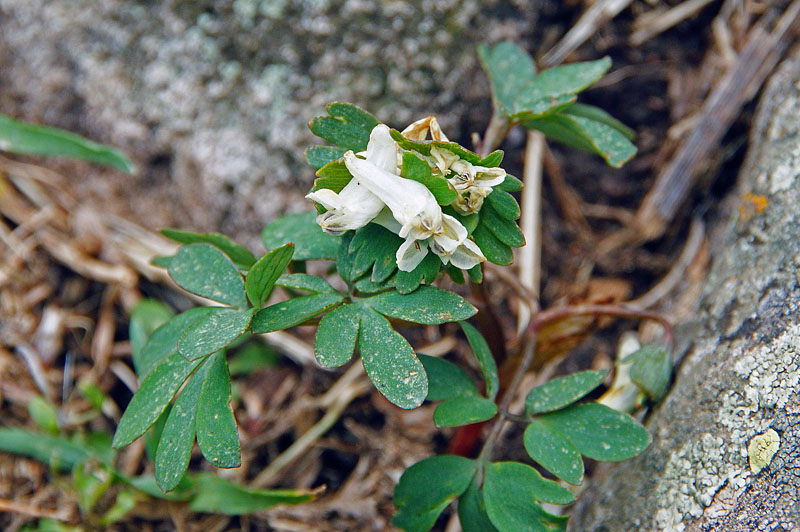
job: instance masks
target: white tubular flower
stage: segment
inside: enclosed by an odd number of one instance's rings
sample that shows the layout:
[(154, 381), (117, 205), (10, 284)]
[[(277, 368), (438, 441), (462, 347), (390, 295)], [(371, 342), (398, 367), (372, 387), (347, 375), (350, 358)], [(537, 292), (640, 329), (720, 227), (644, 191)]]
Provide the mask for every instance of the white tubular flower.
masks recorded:
[[(470, 246), (464, 244), (467, 240), (467, 230), (454, 218), (443, 214), (433, 194), (421, 183), (396, 175), (396, 164), (389, 165), (393, 159), (386, 146), (396, 146), (391, 138), (388, 127), (382, 124), (375, 127), (371, 133), (365, 159), (360, 159), (351, 150), (344, 154), (344, 162), (356, 181), (362, 184), (388, 207), (399, 228), (395, 225), (389, 228), (406, 240), (399, 248), (396, 255), (399, 270), (412, 271), (427, 255), (429, 246), (446, 263), (453, 260), (452, 255), (458, 256), (455, 260), (463, 263), (462, 256), (469, 255)], [(394, 225), (379, 218), (381, 225), (387, 226)], [(471, 267), (478, 262), (471, 262)]]
[(449, 170), (452, 174), (448, 181), (458, 194), (457, 200), (452, 204), (460, 213), (469, 214), (479, 211), (483, 203), (484, 198), (490, 194), (493, 187), (505, 181), (506, 172), (501, 167), (489, 168), (471, 164), (450, 151), (432, 147), (431, 155), (437, 168), (446, 176)]
[(338, 194), (330, 189), (323, 189), (309, 193), (306, 197), (324, 206), (328, 211), (317, 216), (316, 221), (325, 233), (338, 236), (349, 230), (357, 229), (366, 225), (381, 212), (384, 206), (383, 202), (355, 179), (352, 179)]
[[(328, 189), (323, 189), (307, 194), (307, 198), (323, 205), (328, 211), (316, 217), (316, 222), (326, 233), (338, 236), (349, 230), (358, 229), (366, 225), (376, 217), (385, 206), (383, 201), (372, 193), (354, 177), (338, 194)], [(366, 151), (360, 154), (366, 156), (368, 161), (384, 171), (394, 173), (397, 169), (397, 159), (398, 153), (397, 146), (389, 134), (371, 138)]]

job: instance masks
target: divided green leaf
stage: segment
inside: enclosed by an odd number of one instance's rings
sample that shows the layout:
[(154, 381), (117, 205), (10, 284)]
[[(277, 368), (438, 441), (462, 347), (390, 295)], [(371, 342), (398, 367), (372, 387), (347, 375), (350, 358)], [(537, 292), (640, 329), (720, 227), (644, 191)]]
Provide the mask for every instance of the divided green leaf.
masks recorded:
[[(322, 189), (329, 189), (338, 193), (351, 181), (352, 176), (344, 162), (336, 160), (329, 163), (319, 169), (316, 173), (317, 179), (315, 179), (312, 189), (314, 191)], [(321, 213), (326, 210), (320, 205), (316, 204), (317, 211)]]
[(64, 130), (17, 121), (6, 115), (0, 113), (0, 150), (20, 154), (50, 156), (62, 156), (111, 166), (129, 173), (134, 173), (136, 169), (134, 164), (124, 155), (114, 148), (99, 144)]
[(576, 103), (562, 110), (564, 114), (583, 117), (609, 126), (623, 134), (628, 140), (633, 141), (636, 137), (635, 131), (599, 107), (580, 103)]
[(477, 464), (474, 460), (452, 455), (441, 455), (427, 458), (409, 467), (403, 474), (394, 491), (394, 502), (399, 511), (392, 520), (392, 524), (408, 532), (425, 532), (433, 527), (439, 515), (450, 502), (461, 495), (468, 487), (476, 471)]
[(181, 355), (189, 360), (193, 360), (209, 355), (226, 347), (247, 332), (254, 313), (257, 309), (240, 310), (228, 308), (213, 307), (213, 310), (185, 330), (178, 343), (178, 351)]
[(317, 259), (335, 259), (338, 251), (340, 238), (324, 233), (315, 220), (316, 215), (312, 210), (301, 213), (287, 215), (276, 219), (265, 226), (261, 234), (262, 240), (266, 248), (272, 250), (290, 242), (294, 244), (293, 260), (298, 261)]
[(171, 409), (167, 418), (159, 439), (155, 456), (155, 477), (160, 489), (165, 492), (174, 490), (182, 480), (188, 468), (196, 433), (196, 412), (201, 390), (209, 367), (208, 359), (206, 360), (181, 392)]
[(366, 305), (387, 316), (415, 323), (428, 324), (438, 324), (467, 319), (478, 311), (463, 298), (454, 293), (431, 286), (422, 286), (410, 294), (402, 294), (396, 291), (387, 292), (362, 300)]
[(302, 273), (282, 274), (277, 280), (275, 284), (284, 288), (307, 291), (314, 293), (336, 293), (337, 291), (325, 280), (319, 277), (314, 276)]
[(381, 283), (390, 277), (397, 268), (396, 253), (403, 240), (392, 232), (377, 224), (370, 223), (356, 231), (349, 246), (349, 254), (353, 256), (353, 275), (358, 278), (372, 268), (371, 281)]
[(277, 505), (294, 505), (315, 500), (317, 492), (309, 490), (279, 489), (267, 490), (253, 489), (238, 485), (219, 477), (209, 474), (201, 474), (196, 476), (195, 481), (196, 494), (192, 499), (189, 505), (189, 509), (195, 512), (212, 513), (228, 515), (244, 515), (266, 510)]
[(483, 253), (488, 261), (500, 265), (510, 265), (513, 261), (513, 253), (510, 247), (502, 242), (483, 224), (479, 224), (472, 233), (472, 237)]
[(459, 323), (475, 356), (486, 383), (486, 394), (489, 399), (494, 400), (497, 395), (499, 388), (498, 372), (496, 362), (485, 339), (472, 325), (465, 321), (460, 321)]
[(452, 427), (472, 424), (488, 420), (495, 416), (498, 410), (495, 402), (479, 396), (464, 395), (450, 399), (443, 402), (436, 407), (433, 418), (434, 422), (437, 427)]
[(246, 270), (252, 266), (256, 260), (252, 253), (243, 246), (229, 239), (229, 237), (219, 233), (198, 233), (174, 229), (162, 229), (161, 232), (164, 236), (182, 244), (203, 243), (210, 244), (218, 248), (226, 254), (234, 263), (240, 269)]
[(490, 48), (483, 44), (478, 47), (478, 57), (489, 78), (495, 106), (501, 111), (507, 114), (512, 114), (514, 107), (514, 102), (521, 89), (535, 79), (536, 73), (536, 67), (534, 61), (528, 53), (517, 45), (510, 41), (503, 41)]
[(177, 353), (179, 341), (186, 330), (203, 318), (217, 311), (212, 307), (196, 307), (174, 317), (154, 331), (142, 348), (138, 356), (134, 356), (134, 363), (137, 375), (140, 381), (144, 380), (152, 370), (173, 354)]
[(573, 406), (538, 417), (538, 422), (563, 435), (571, 441), (582, 455), (598, 460), (607, 461), (622, 461), (637, 455), (649, 445), (651, 438), (646, 429), (630, 416), (596, 403), (589, 403)]
[(458, 501), (458, 513), (461, 526), (463, 532), (498, 532), (496, 527), (491, 522), (486, 511), (483, 494), (479, 485), (473, 481), (468, 488), (460, 497)]
[(457, 199), (457, 193), (449, 185), (446, 179), (442, 176), (438, 174), (434, 175), (431, 168), (428, 163), (415, 154), (410, 152), (403, 153), (401, 176), (421, 183), (426, 186), (435, 197), (439, 205), (448, 205)]
[(197, 409), (196, 430), (198, 444), (204, 456), (214, 465), (221, 468), (229, 468), (238, 467), (241, 463), (239, 439), (235, 418), (230, 404), (231, 398), (230, 378), (224, 353), (220, 352), (210, 357), (207, 363), (209, 366), (202, 387), (198, 401)]
[(271, 305), (259, 311), (254, 315), (250, 325), (253, 333), (260, 334), (285, 329), (299, 325), (339, 304), (343, 300), (343, 296), (337, 293), (324, 293), (299, 297)]
[(309, 128), (316, 135), (335, 145), (357, 152), (365, 150), (372, 130), (379, 122), (374, 116), (352, 104), (335, 102), (325, 106), (330, 117), (318, 117), (309, 122)]
[(585, 396), (601, 384), (607, 372), (606, 370), (588, 370), (553, 379), (532, 389), (526, 398), (526, 414), (531, 415), (549, 412), (566, 407)]
[(544, 479), (535, 469), (525, 464), (513, 462), (487, 464), (483, 489), (483, 495), (487, 513), (493, 525), (501, 532), (549, 532), (566, 529), (567, 516), (555, 516), (548, 513), (535, 501), (539, 500), (556, 504), (566, 504), (574, 500), (573, 494), (552, 481)]
[(417, 354), (424, 367), (428, 378), (428, 391), (426, 399), (430, 401), (445, 400), (460, 396), (479, 396), (478, 389), (470, 378), (459, 366), (447, 360), (422, 354)]
[(521, 247), (525, 245), (525, 239), (523, 234), (518, 226), (515, 222), (501, 216), (496, 212), (490, 203), (485, 203), (480, 212), (480, 221), (482, 225), (489, 229), (499, 241), (508, 246), (513, 247)]
[(258, 308), (262, 308), (268, 300), (277, 279), (281, 276), (291, 261), (294, 250), (293, 244), (288, 243), (271, 251), (259, 259), (248, 271), (245, 280), (246, 292), (251, 303)]
[(582, 458), (574, 444), (562, 434), (534, 419), (524, 431), (524, 445), (531, 458), (556, 476), (574, 485), (580, 484), (583, 479), (584, 467)]
[(523, 126), (529, 129), (535, 129), (540, 131), (550, 138), (576, 148), (595, 153), (603, 157), (609, 165), (618, 168), (633, 157), (637, 151), (635, 147), (622, 132), (604, 123), (580, 116), (563, 113), (552, 113), (538, 119), (522, 122)]
[(141, 375), (140, 369), (141, 363), (141, 353), (143, 348), (152, 334), (160, 327), (174, 316), (174, 311), (167, 305), (155, 299), (142, 298), (135, 306), (131, 312), (129, 327), (129, 336), (134, 367), (139, 375)]
[(329, 163), (337, 160), (341, 158), (347, 150), (344, 148), (331, 147), (325, 146), (314, 146), (307, 149), (304, 155), (307, 162), (315, 169), (319, 169)]
[(488, 204), (492, 206), (497, 213), (499, 215), (505, 219), (513, 221), (519, 219), (520, 215), (520, 208), (515, 198), (508, 193), (495, 187), (491, 193), (487, 197)]
[(423, 281), (428, 285), (432, 284), (436, 280), (442, 265), (440, 260), (434, 253), (428, 253), (418, 266), (410, 272), (398, 270), (395, 283), (396, 289), (400, 294), (409, 294), (418, 288)]
[(361, 309), (356, 305), (349, 304), (341, 306), (326, 314), (321, 320), (316, 334), (315, 345), (316, 358), (321, 366), (330, 368), (340, 366), (346, 363), (352, 358), (359, 332)]
[(503, 182), (493, 188), (496, 190), (497, 189), (508, 192), (516, 192), (522, 190), (524, 184), (519, 179), (511, 175), (507, 174)]
[(237, 268), (229, 258), (224, 253), (214, 246), (204, 243), (183, 245), (169, 263), (169, 274), (178, 285), (192, 293), (222, 303), (241, 308), (247, 308), (247, 301), (244, 288), (244, 282)]
[(416, 408), (424, 401), (428, 391), (428, 383), (424, 367), (407, 341), (400, 334), (393, 330), (387, 319), (368, 307), (362, 305), (358, 343), (362, 363), (368, 376), (377, 389), (390, 401), (401, 408), (408, 409)]
[(117, 427), (112, 444), (114, 448), (120, 448), (126, 446), (143, 434), (158, 418), (167, 407), (175, 394), (184, 382), (203, 360), (188, 361), (176, 352), (154, 368), (144, 380), (128, 405)]

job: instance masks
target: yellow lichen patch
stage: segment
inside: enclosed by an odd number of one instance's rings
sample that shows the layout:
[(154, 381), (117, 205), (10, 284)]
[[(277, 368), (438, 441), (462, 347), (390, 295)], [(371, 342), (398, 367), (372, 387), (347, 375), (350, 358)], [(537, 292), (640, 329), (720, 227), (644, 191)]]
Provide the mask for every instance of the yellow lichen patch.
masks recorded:
[(766, 196), (754, 194), (751, 192), (746, 192), (741, 197), (741, 204), (739, 207), (739, 211), (740, 219), (745, 222), (749, 221), (755, 215), (760, 215), (767, 208), (769, 201)]
[(763, 469), (769, 465), (772, 459), (779, 449), (780, 442), (780, 438), (776, 431), (770, 428), (764, 433), (753, 437), (750, 441), (747, 448), (750, 468), (753, 474), (757, 474)]

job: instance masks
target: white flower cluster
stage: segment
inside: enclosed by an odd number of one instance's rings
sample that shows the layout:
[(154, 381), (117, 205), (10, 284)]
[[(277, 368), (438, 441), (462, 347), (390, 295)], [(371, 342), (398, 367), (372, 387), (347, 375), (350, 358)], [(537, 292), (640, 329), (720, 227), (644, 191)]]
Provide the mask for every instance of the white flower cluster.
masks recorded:
[[(371, 222), (380, 224), (405, 239), (396, 254), (398, 269), (412, 272), (431, 250), (446, 264), (450, 263), (461, 269), (469, 269), (486, 259), (480, 249), (468, 236), (467, 229), (455, 218), (444, 213), (429, 189), (419, 182), (401, 177), (399, 169), (400, 151), (387, 126), (379, 123), (372, 131), (366, 151), (358, 154), (349, 151), (344, 154), (344, 163), (354, 178), (338, 193), (324, 188), (305, 196), (324, 206), (328, 211), (317, 217), (317, 222), (326, 233), (337, 235), (360, 228)], [(444, 175), (452, 174), (448, 181), (459, 196), (452, 206), (464, 214), (476, 213), (493, 186), (503, 182), (506, 172), (499, 168), (486, 168), (470, 164), (449, 151), (432, 148), (429, 163)], [(425, 140), (429, 130), (434, 140), (447, 140), (433, 116), (411, 124), (402, 134), (411, 140)]]

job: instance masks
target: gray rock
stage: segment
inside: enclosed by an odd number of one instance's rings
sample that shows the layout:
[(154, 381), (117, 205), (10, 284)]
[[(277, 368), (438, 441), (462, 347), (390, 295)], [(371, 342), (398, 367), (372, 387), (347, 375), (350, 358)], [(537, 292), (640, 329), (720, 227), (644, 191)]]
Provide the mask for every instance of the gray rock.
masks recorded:
[[(799, 220), (800, 188), (800, 55), (796, 54), (784, 63), (767, 86), (753, 130), (750, 151), (739, 177), (738, 187), (728, 204), (735, 216), (721, 224), (718, 237), (712, 240), (715, 260), (707, 280), (706, 292), (693, 329), (692, 344), (667, 398), (659, 405), (646, 424), (654, 438), (652, 446), (636, 459), (603, 469), (572, 511), (571, 530), (585, 532), (670, 531), (705, 532), (786, 531), (800, 528), (800, 468), (800, 347), (800, 225)], [(772, 428), (781, 436), (780, 446), (770, 465), (754, 475), (748, 464), (748, 442)], [(764, 196), (768, 202), (762, 212), (746, 207), (745, 193)]]
[(469, 135), (468, 124), (489, 121), (488, 85), (478, 66), (475, 49), (479, 41), (518, 38), (531, 28), (537, 12), (523, 3), (506, 0), (426, 0), (377, 2), (362, 0), (175, 0), (162, 2), (122, 0), (0, 0), (0, 109), (19, 118), (65, 127), (117, 146), (132, 154), (143, 170), (120, 191), (135, 198), (139, 220), (152, 224), (154, 210), (169, 208), (188, 218), (171, 221), (182, 226), (252, 235), (279, 213), (308, 207), (301, 193), (310, 187), (314, 172), (303, 162), (303, 149), (316, 142), (305, 125), (331, 101), (349, 101), (363, 106), (391, 125), (402, 126), (431, 112), (440, 116), (447, 133), (454, 137)]

